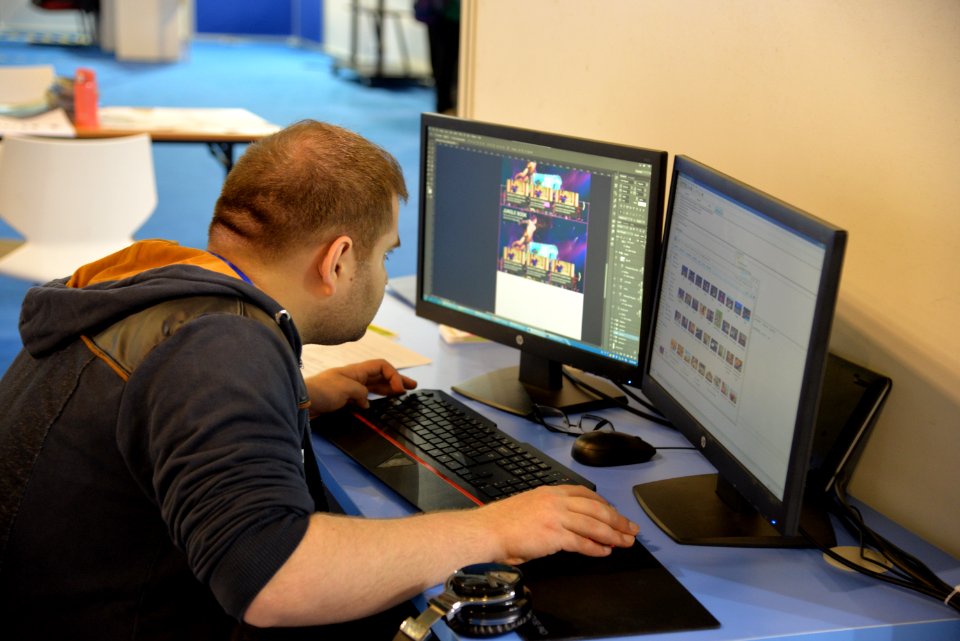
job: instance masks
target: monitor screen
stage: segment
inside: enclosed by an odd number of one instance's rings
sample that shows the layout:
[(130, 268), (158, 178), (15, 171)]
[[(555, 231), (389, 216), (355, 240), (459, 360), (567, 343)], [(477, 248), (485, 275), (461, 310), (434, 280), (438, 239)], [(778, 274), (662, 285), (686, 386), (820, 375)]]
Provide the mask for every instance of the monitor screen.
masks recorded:
[(649, 351), (642, 391), (715, 466), (719, 474), (674, 479), (638, 486), (634, 492), (650, 516), (680, 542), (737, 545), (785, 545), (798, 532), (820, 391), (847, 233), (787, 204), (686, 157), (675, 158)]
[[(520, 364), (453, 385), (455, 391), (507, 411), (528, 416), (532, 402), (577, 412), (601, 405), (603, 400), (566, 382), (560, 368), (565, 364), (624, 383), (637, 376), (645, 351), (651, 303), (644, 294), (653, 288), (658, 257), (667, 154), (663, 152), (424, 113), (421, 132), (420, 203), (417, 315), (517, 348)], [(612, 386), (603, 391), (620, 395)]]

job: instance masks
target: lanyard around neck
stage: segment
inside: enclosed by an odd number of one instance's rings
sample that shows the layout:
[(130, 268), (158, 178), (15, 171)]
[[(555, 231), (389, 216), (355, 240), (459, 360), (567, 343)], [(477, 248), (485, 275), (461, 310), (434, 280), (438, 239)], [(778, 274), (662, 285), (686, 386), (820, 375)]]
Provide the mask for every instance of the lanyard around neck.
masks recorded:
[(249, 284), (253, 284), (250, 278), (234, 264), (224, 257), (217, 254), (213, 252), (208, 252), (212, 255), (216, 257), (222, 261), (232, 269), (237, 275), (240, 279)]

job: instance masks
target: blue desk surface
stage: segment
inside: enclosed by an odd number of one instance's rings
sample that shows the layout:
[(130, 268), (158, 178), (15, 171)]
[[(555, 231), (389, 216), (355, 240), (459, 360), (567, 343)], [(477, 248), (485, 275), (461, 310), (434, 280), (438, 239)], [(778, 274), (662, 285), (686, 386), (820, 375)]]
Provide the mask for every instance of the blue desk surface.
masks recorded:
[[(570, 437), (554, 434), (522, 419), (461, 398), (499, 424), (508, 433), (530, 443), (594, 481), (600, 494), (642, 527), (638, 539), (722, 624), (719, 629), (638, 636), (646, 641), (721, 641), (771, 638), (863, 641), (911, 639), (960, 641), (960, 615), (933, 599), (829, 566), (815, 550), (702, 547), (678, 545), (649, 520), (632, 495), (633, 484), (670, 477), (713, 472), (713, 467), (694, 450), (666, 450), (644, 464), (602, 469), (584, 467), (569, 458)], [(404, 371), (423, 387), (449, 390), (451, 384), (497, 368), (518, 364), (518, 352), (492, 343), (447, 345), (440, 337), (435, 324), (416, 317), (409, 306), (387, 295), (375, 323), (398, 332), (401, 343), (433, 359), (430, 365)], [(314, 443), (322, 474), (331, 492), (349, 513), (378, 517), (404, 516), (414, 512), (410, 506), (325, 440), (314, 435)], [(920, 558), (950, 585), (960, 584), (960, 562), (864, 506), (865, 519), (871, 527)], [(689, 445), (679, 434), (618, 409), (605, 412), (619, 430), (637, 434), (656, 446)], [(439, 638), (457, 638), (441, 624), (434, 628)], [(837, 529), (841, 544), (850, 544), (844, 533)], [(500, 638), (510, 641), (521, 638), (513, 633)]]

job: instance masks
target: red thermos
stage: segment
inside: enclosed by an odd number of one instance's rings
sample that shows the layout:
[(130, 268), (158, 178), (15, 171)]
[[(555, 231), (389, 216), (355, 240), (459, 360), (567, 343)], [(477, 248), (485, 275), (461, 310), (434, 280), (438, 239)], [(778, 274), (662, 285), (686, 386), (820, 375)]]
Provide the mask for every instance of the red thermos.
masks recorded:
[(99, 123), (97, 110), (98, 94), (95, 74), (91, 69), (83, 68), (77, 68), (74, 84), (74, 125), (82, 127), (96, 127)]

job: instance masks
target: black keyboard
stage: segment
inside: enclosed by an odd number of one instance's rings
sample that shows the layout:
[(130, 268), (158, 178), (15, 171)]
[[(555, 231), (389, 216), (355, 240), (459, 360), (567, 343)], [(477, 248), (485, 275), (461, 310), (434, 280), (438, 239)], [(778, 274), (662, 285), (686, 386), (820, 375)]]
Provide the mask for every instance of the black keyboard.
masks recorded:
[(445, 392), (438, 390), (417, 390), (401, 396), (375, 399), (368, 409), (340, 413), (336, 420), (315, 419), (314, 428), (418, 508), (424, 511), (483, 504), (542, 485), (577, 484), (595, 489), (594, 484), (532, 446), (517, 440), (500, 430), (493, 422)]

